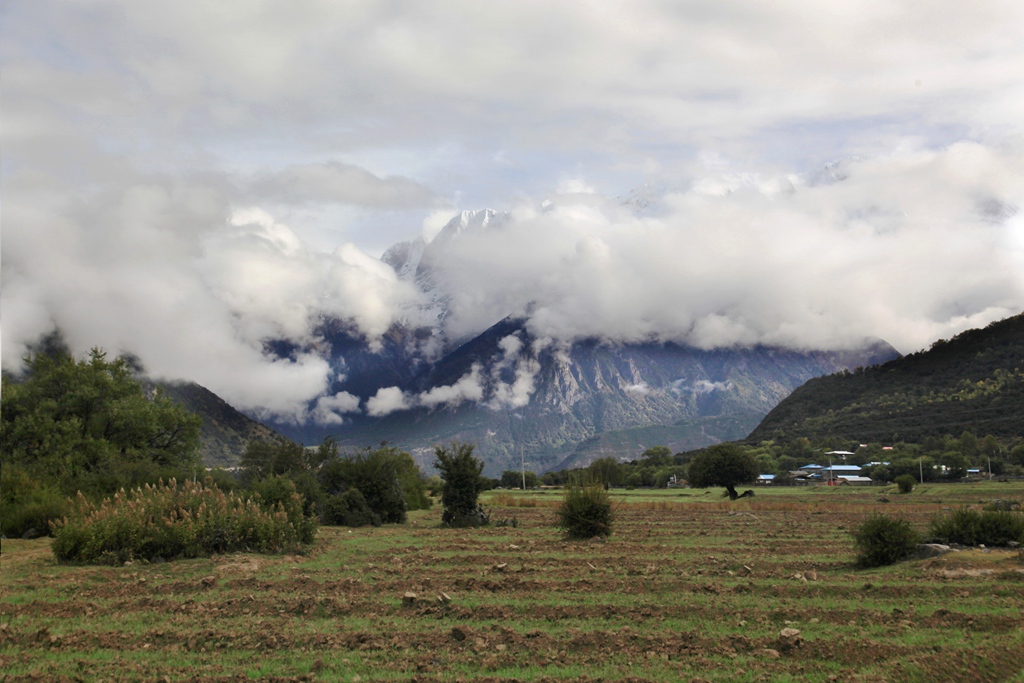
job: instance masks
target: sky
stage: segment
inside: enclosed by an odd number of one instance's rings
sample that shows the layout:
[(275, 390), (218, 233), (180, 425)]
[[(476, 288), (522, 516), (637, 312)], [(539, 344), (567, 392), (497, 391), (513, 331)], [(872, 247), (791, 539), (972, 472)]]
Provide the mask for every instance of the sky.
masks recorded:
[[(433, 237), (457, 213), (488, 208), (507, 214), (497, 227), (454, 240), (437, 265), (452, 302), (445, 333), (453, 340), (475, 334), (508, 314), (527, 314), (535, 337), (567, 341), (597, 334), (614, 341), (675, 340), (707, 348), (765, 343), (801, 348), (847, 348), (877, 336), (906, 353), (1024, 309), (1024, 2), (827, 1), (433, 2), (14, 0), (0, 8), (0, 150), (0, 344), (4, 369), (17, 370), (33, 341), (58, 328), (76, 353), (97, 345), (113, 353), (132, 352), (156, 376), (198, 381), (239, 407), (307, 419), (304, 407), (334, 379), (330, 366), (313, 352), (282, 360), (264, 353), (267, 338), (312, 343), (321, 314), (350, 320), (371, 343), (424, 302), (424, 293), (378, 259), (397, 241)], [(340, 394), (324, 400), (351, 407)]]

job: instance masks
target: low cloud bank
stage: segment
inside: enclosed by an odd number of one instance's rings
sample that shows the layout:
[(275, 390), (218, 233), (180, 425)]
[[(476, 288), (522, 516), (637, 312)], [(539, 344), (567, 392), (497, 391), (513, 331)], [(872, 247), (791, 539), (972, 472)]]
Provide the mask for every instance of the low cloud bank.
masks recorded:
[[(460, 234), (432, 254), (433, 301), (445, 301), (444, 332), (450, 340), (475, 335), (506, 314), (526, 316), (535, 346), (596, 336), (622, 342), (672, 340), (705, 348), (762, 343), (804, 349), (856, 347), (867, 336), (881, 337), (907, 353), (938, 339), (1021, 311), (1024, 298), (1024, 155), (967, 142), (940, 149), (898, 149), (886, 157), (844, 160), (814, 175), (716, 173), (651, 197), (643, 209), (594, 192), (561, 194), (515, 206), (507, 218)], [(29, 344), (58, 327), (77, 353), (98, 345), (113, 353), (131, 351), (155, 376), (196, 380), (238, 406), (289, 419), (337, 424), (354, 411), (380, 415), (414, 406), (436, 407), (474, 400), (499, 409), (528, 403), (539, 367), (527, 340), (514, 335), (501, 339), (492, 376), (478, 367), (457, 382), (416, 396), (387, 387), (362, 405), (351, 394), (324, 394), (337, 377), (317, 351), (315, 329), (325, 315), (349, 320), (371, 344), (427, 300), (415, 284), (350, 242), (329, 253), (309, 248), (293, 229), (259, 206), (241, 204), (245, 196), (225, 178), (212, 182), (135, 173), (88, 196), (67, 200), (55, 179), (17, 172), (7, 183), (2, 279), (3, 367), (16, 370)], [(288, 338), (308, 350), (286, 360), (267, 354), (265, 341)]]

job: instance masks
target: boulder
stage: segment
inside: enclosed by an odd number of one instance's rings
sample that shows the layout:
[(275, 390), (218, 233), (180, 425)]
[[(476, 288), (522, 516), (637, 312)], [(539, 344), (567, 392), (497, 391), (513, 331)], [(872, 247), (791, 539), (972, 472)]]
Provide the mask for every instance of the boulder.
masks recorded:
[(936, 543), (928, 543), (926, 544), (919, 544), (917, 548), (917, 559), (926, 559), (941, 556), (951, 551), (950, 546)]
[(788, 627), (780, 630), (778, 643), (780, 651), (787, 651), (797, 647), (802, 643), (802, 639), (801, 632), (797, 629)]

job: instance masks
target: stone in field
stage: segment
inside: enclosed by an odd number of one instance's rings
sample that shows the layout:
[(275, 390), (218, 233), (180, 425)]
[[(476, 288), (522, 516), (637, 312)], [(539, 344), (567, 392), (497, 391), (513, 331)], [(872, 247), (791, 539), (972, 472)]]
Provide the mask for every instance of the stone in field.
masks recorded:
[(802, 641), (801, 633), (798, 629), (790, 628), (783, 628), (779, 634), (779, 650), (786, 651), (798, 647)]
[(403, 605), (407, 606), (411, 606), (415, 604), (417, 597), (416, 593), (408, 591), (403, 595), (402, 601)]
[(926, 559), (941, 556), (951, 551), (950, 546), (944, 544), (932, 543), (927, 544), (919, 544), (917, 548), (917, 559)]

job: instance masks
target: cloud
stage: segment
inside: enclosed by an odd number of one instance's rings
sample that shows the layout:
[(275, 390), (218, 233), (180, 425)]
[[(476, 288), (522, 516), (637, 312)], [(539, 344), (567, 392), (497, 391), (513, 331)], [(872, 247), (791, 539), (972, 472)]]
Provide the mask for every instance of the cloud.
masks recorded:
[(623, 387), (623, 390), (630, 393), (644, 394), (648, 394), (651, 390), (649, 386), (646, 382), (642, 382), (635, 384), (627, 385)]
[[(375, 256), (394, 240), (437, 236), (447, 207), (513, 209), (510, 218), (486, 231), (466, 231), (432, 259), (449, 341), (469, 337), (511, 312), (527, 315), (531, 333), (556, 345), (595, 334), (625, 342), (667, 338), (706, 347), (761, 343), (816, 349), (852, 345), (870, 334), (908, 351), (1024, 309), (1024, 139), (1021, 129), (1024, 4), (1011, 0), (975, 4), (941, 0), (925, 13), (913, 2), (818, 3), (723, 0), (524, 4), (293, 2), (285, 13), (272, 4), (231, 1), (225, 4), (98, 0), (85, 4), (14, 3), (4, 14), (3, 242), (0, 296), (4, 368), (17, 367), (28, 344), (58, 326), (78, 353), (96, 345), (136, 353), (155, 375), (197, 380), (238, 406), (301, 421), (333, 380), (331, 367), (312, 353), (281, 360), (263, 352), (267, 338), (287, 337), (309, 349), (321, 314), (349, 319), (371, 343), (428, 301)], [(533, 393), (536, 363), (510, 339), (498, 405), (519, 405)], [(469, 379), (431, 397), (475, 400)], [(324, 419), (344, 415), (348, 399), (334, 395), (324, 403)], [(393, 392), (374, 404), (382, 411), (397, 399)]]
[(630, 207), (608, 198), (554, 199), (541, 206), (522, 205), (497, 229), (462, 233), (434, 263), (451, 296), (447, 325), (456, 337), (490, 325), (496, 310), (527, 315), (532, 334), (566, 341), (593, 336), (623, 341), (676, 340), (704, 348), (762, 343), (800, 348), (848, 348), (871, 336), (883, 337), (905, 352), (922, 348), (936, 338), (1019, 312), (1024, 306), (1024, 273), (1018, 221), (1024, 197), (1024, 154), (973, 143), (959, 143), (937, 150), (906, 146), (884, 156), (845, 160), (826, 174), (717, 174), (684, 190), (665, 192), (656, 215), (636, 214)]
[(265, 172), (258, 175), (249, 186), (249, 194), (257, 201), (275, 201), (293, 205), (312, 203), (339, 203), (378, 208), (394, 208), (427, 207), (437, 203), (437, 196), (426, 187), (408, 178), (398, 177), (381, 178), (360, 167), (334, 161), (315, 164), (295, 165), (273, 172)]
[(344, 245), (331, 255), (311, 250), (287, 227), (262, 210), (231, 209), (229, 186), (148, 174), (122, 167), (118, 181), (75, 199), (65, 198), (59, 177), (21, 169), (5, 178), (5, 221), (2, 277), (3, 366), (17, 370), (28, 345), (58, 327), (77, 354), (97, 345), (112, 353), (133, 352), (154, 376), (197, 381), (241, 408), (298, 422), (306, 416), (306, 404), (322, 394), (334, 373), (324, 359), (306, 352), (291, 359), (277, 359), (264, 353), (265, 340), (286, 338), (301, 344), (314, 341), (313, 330), (324, 313), (352, 321), (370, 341), (388, 329), (403, 306), (419, 296), (386, 266), (353, 245)]
[(348, 413), (356, 413), (360, 411), (360, 398), (349, 393), (343, 391), (331, 396), (321, 396), (317, 401), (311, 417), (317, 424), (343, 424), (345, 420), (343, 416)]
[(452, 406), (458, 405), (465, 401), (480, 401), (484, 395), (484, 389), (481, 379), (481, 366), (474, 363), (470, 373), (462, 377), (453, 385), (435, 387), (419, 395), (416, 399), (415, 403), (429, 408), (433, 408), (441, 404)]
[(367, 400), (366, 408), (369, 415), (375, 417), (384, 416), (396, 411), (408, 409), (412, 407), (408, 397), (400, 388), (394, 386), (379, 389), (374, 396)]

